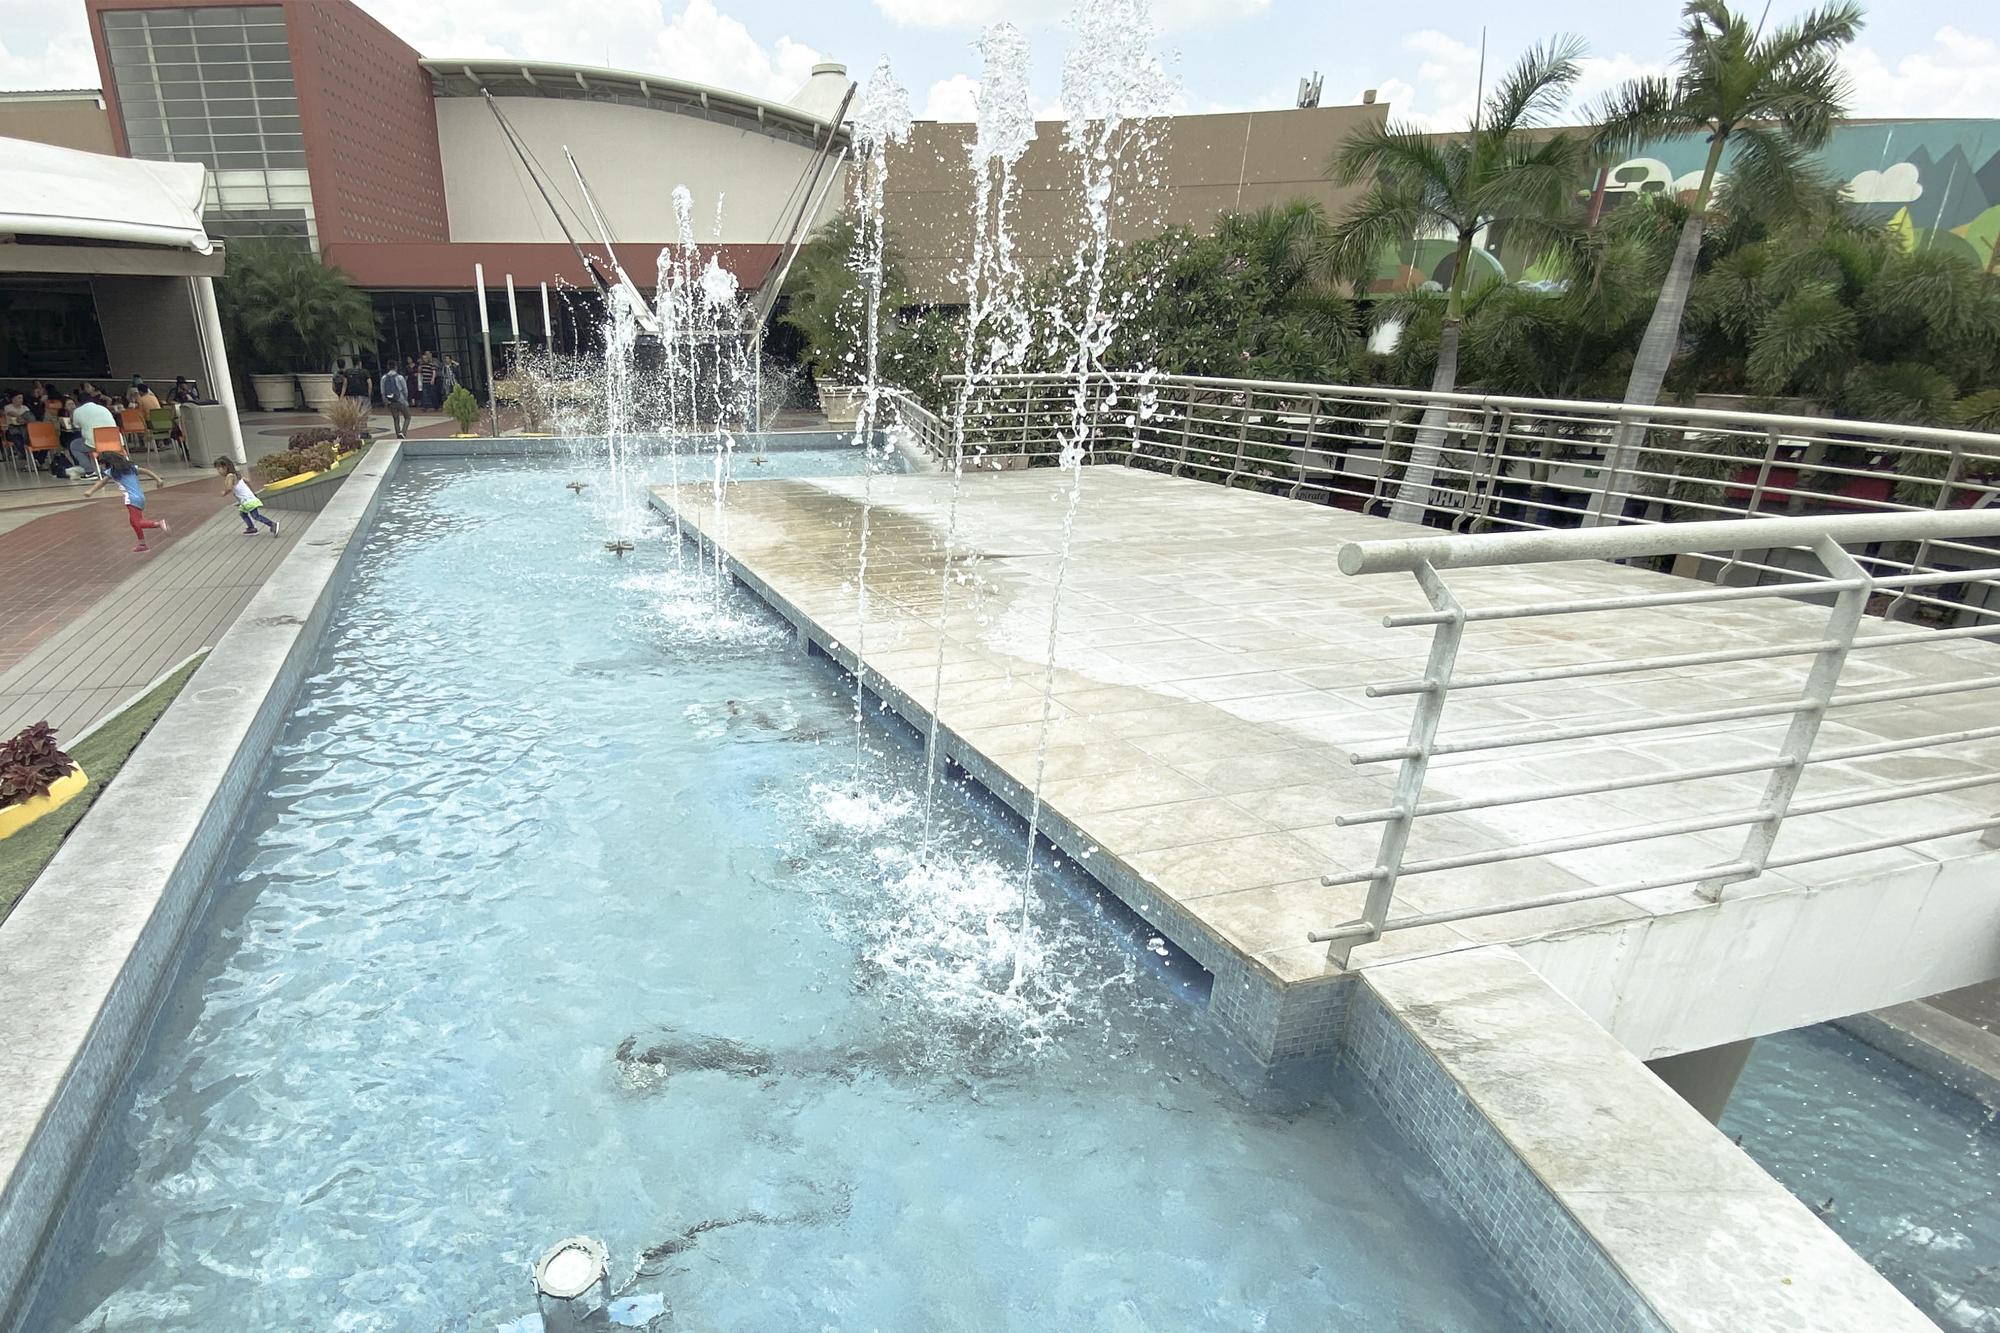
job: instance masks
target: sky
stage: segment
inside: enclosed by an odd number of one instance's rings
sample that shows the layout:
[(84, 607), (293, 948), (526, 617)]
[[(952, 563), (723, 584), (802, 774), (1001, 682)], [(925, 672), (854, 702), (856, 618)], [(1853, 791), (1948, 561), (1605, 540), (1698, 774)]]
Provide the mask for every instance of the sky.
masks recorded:
[[(977, 60), (969, 46), (984, 25), (1005, 18), (1023, 28), (1035, 53), (1035, 94), (1041, 114), (1059, 111), (1066, 0), (564, 0), (358, 0), (426, 56), (503, 56), (593, 64), (670, 75), (781, 100), (797, 89), (817, 61), (840, 61), (861, 78), (886, 54), (921, 117), (969, 120), (976, 95)], [(1528, 46), (1555, 33), (1575, 33), (1590, 46), (1579, 102), (1635, 73), (1664, 70), (1671, 55), (1679, 0), (1542, 0), (1534, 5), (1431, 0), (1421, 6), (1360, 0), (1151, 0), (1159, 50), (1179, 83), (1173, 110), (1186, 112), (1274, 109), (1292, 105), (1301, 76), (1321, 74), (1326, 106), (1356, 101), (1374, 87), (1396, 116), (1437, 127), (1464, 123), (1476, 94), (1483, 27), (1490, 70), (1503, 67)], [(1965, 0), (1875, 0), (1866, 29), (1847, 59), (1855, 116), (2000, 117), (2000, 11)], [(97, 86), (98, 78), (80, 0), (0, 0), (0, 89)], [(1799, 0), (1770, 0), (1774, 23), (1807, 7)]]

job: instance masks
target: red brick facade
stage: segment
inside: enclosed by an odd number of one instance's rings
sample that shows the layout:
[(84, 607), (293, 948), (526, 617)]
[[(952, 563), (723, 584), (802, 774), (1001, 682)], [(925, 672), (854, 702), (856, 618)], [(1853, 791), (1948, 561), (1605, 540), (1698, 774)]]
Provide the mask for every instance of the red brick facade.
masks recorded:
[(349, 0), (283, 0), (321, 248), (346, 243), (443, 242), (449, 237), (445, 191), (430, 77), (419, 65), (419, 53)]

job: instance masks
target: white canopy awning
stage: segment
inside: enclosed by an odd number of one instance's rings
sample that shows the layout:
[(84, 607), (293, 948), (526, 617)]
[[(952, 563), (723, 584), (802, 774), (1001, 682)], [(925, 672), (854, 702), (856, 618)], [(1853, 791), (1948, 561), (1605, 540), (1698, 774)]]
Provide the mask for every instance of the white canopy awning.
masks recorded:
[(176, 247), (207, 255), (215, 248), (201, 223), (206, 170), (202, 164), (147, 161), (86, 152), (0, 136), (0, 235), (24, 234)]

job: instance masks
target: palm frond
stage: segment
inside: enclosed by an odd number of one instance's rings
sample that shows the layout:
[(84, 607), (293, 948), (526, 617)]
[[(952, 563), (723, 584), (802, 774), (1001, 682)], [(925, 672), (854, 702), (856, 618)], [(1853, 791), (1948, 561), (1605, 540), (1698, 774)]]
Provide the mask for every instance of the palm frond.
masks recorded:
[(1327, 163), (1326, 174), (1338, 184), (1351, 185), (1370, 177), (1388, 174), (1432, 177), (1443, 181), (1453, 174), (1444, 143), (1421, 127), (1395, 122), (1359, 126), (1335, 151)]
[(1832, 186), (1822, 169), (1795, 138), (1776, 129), (1756, 126), (1737, 129), (1730, 139), (1736, 150), (1726, 170), (1725, 191), (1732, 208), (1741, 200), (1760, 218), (1772, 221), (1790, 221), (1808, 217), (1826, 204)]
[(1587, 48), (1580, 38), (1563, 34), (1527, 50), (1504, 76), (1486, 102), (1479, 130), (1506, 136), (1519, 129), (1543, 125), (1566, 105), (1570, 90), (1581, 74), (1580, 62)]

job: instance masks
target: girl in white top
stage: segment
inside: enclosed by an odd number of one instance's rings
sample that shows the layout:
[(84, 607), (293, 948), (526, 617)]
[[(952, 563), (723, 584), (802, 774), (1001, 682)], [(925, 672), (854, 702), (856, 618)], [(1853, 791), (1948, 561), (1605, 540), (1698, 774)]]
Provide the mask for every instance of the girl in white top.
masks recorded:
[(279, 535), (279, 524), (263, 512), (263, 505), (240, 474), (233, 460), (225, 457), (216, 459), (213, 466), (226, 482), (224, 494), (232, 496), (237, 502), (239, 512), (244, 522), (244, 535), (256, 535), (256, 524), (261, 523), (267, 527), (274, 538)]

